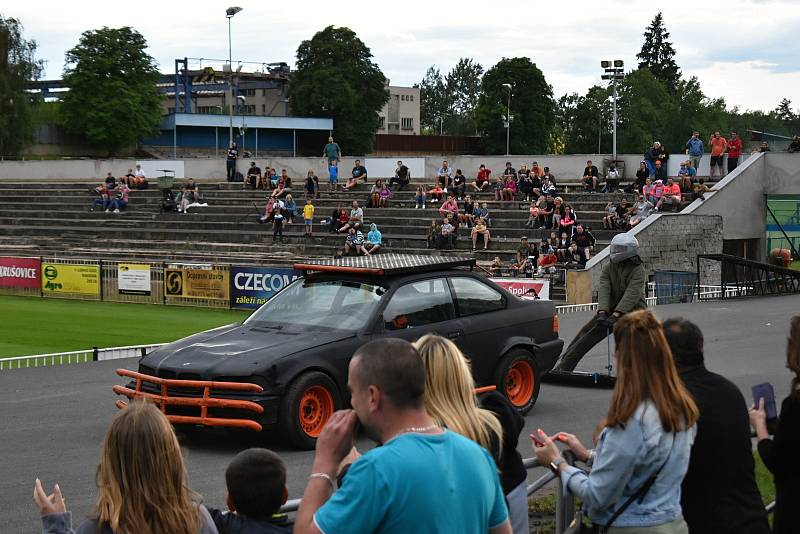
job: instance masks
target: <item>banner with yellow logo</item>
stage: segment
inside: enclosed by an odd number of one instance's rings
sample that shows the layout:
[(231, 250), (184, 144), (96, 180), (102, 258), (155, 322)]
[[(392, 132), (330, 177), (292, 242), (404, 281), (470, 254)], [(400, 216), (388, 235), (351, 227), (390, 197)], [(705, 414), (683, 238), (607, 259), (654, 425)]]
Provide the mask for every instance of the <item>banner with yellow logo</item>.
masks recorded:
[(220, 300), (229, 300), (229, 270), (220, 270), (185, 268), (166, 268), (164, 274), (165, 296), (170, 297), (197, 298)]
[(96, 297), (100, 295), (100, 267), (96, 265), (62, 264), (42, 262), (42, 290), (44, 294), (70, 294)]

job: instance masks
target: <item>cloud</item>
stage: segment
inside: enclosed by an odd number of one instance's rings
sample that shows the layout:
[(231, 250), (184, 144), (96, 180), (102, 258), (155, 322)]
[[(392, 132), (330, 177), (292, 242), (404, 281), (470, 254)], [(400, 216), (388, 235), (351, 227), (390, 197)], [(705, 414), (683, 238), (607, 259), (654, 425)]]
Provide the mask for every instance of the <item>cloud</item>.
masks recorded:
[(795, 106), (799, 103), (796, 97), (800, 83), (800, 72), (777, 72), (773, 69), (774, 65), (758, 61), (744, 61), (742, 62), (715, 62), (704, 68), (685, 70), (686, 75), (697, 76), (704, 93), (711, 97), (724, 97), (728, 107), (739, 106), (742, 110), (751, 109), (759, 109), (767, 111), (775, 108), (783, 97), (795, 100)]

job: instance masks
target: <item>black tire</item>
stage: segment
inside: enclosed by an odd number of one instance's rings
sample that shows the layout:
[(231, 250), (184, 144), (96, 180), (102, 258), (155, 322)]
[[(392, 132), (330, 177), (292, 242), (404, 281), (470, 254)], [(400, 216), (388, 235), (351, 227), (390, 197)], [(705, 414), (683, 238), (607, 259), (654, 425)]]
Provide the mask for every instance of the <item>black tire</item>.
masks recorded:
[(495, 383), (497, 390), (505, 395), (520, 414), (524, 415), (529, 412), (536, 402), (538, 397), (540, 386), (539, 374), (534, 357), (528, 350), (517, 348), (508, 352), (500, 361), (495, 372)]
[(341, 408), (342, 401), (338, 389), (332, 379), (327, 375), (321, 372), (307, 372), (296, 378), (287, 388), (281, 401), (281, 407), (279, 417), (279, 430), (282, 440), (291, 446), (306, 450), (314, 449), (317, 437), (332, 413)]

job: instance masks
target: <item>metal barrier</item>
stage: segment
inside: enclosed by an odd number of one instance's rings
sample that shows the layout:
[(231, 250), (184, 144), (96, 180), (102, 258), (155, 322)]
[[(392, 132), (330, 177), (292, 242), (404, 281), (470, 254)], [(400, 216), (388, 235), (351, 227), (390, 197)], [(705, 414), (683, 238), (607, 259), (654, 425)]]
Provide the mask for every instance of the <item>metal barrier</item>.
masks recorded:
[[(701, 274), (701, 268), (708, 262), (718, 262), (721, 281), (720, 297), (707, 297), (710, 298), (724, 298), (750, 296), (794, 294), (800, 293), (800, 271), (795, 270), (725, 254), (697, 255), (697, 271)], [(699, 300), (704, 300), (705, 296), (701, 296)]]
[(82, 350), (34, 355), (5, 358), (0, 359), (0, 370), (61, 365), (128, 358), (144, 356), (150, 351), (163, 345), (162, 344), (152, 344), (104, 348), (100, 349), (96, 347)]
[[(574, 496), (570, 493), (565, 491), (559, 475), (552, 472), (547, 467), (547, 473), (543, 475), (527, 486), (527, 495), (529, 497), (546, 486), (551, 482), (556, 481), (556, 489), (555, 493), (556, 499), (555, 530), (556, 534), (562, 533), (570, 524), (574, 518), (575, 512), (575, 501)], [(280, 513), (290, 513), (298, 511), (302, 499), (293, 499), (287, 501), (280, 509)], [(527, 458), (523, 460), (523, 464), (528, 470), (540, 467), (546, 467), (539, 464), (536, 458)], [(563, 455), (571, 465), (574, 465), (574, 458), (569, 451), (565, 451)]]

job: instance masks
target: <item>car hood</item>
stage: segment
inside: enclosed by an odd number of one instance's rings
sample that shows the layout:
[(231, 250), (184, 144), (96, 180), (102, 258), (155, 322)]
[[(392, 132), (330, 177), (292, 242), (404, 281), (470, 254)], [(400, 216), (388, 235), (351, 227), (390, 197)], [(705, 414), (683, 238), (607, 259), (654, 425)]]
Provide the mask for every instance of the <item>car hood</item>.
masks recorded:
[(345, 332), (289, 332), (261, 327), (254, 325), (233, 324), (196, 334), (156, 349), (141, 359), (139, 363), (157, 371), (170, 370), (180, 373), (200, 374), (205, 379), (215, 376), (226, 375), (247, 375), (264, 370), (282, 358), (298, 352), (351, 337), (356, 334)]

